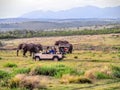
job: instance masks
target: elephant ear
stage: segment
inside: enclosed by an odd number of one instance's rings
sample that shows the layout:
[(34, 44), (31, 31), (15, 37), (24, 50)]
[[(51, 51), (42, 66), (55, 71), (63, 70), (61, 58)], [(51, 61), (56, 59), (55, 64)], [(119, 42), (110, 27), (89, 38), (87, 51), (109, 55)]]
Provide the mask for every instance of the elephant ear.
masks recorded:
[(41, 44), (37, 44), (38, 49), (42, 51), (43, 49), (43, 48)]

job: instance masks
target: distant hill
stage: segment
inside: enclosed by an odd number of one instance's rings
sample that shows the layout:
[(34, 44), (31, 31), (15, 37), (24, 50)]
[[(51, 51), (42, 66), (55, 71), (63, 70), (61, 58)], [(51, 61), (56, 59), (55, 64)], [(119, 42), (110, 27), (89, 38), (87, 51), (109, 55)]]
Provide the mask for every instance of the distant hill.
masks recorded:
[(80, 29), (84, 29), (84, 26), (86, 29), (86, 27), (90, 28), (90, 26), (97, 26), (97, 28), (99, 27), (103, 27), (100, 25), (107, 25), (116, 24), (120, 24), (120, 19), (91, 19), (93, 18), (89, 19), (33, 19), (17, 18), (11, 19), (13, 18), (9, 19), (0, 19), (0, 31), (16, 30), (55, 30), (53, 29), (57, 30), (55, 29), (59, 30), (57, 29), (61, 30), (60, 29), (68, 30), (68, 28), (71, 29), (73, 28), (78, 29), (78, 28)]
[(20, 17), (25, 18), (41, 18), (56, 19), (61, 19), (76, 18), (120, 18), (120, 6), (114, 7), (98, 8), (99, 7), (89, 6), (85, 6), (87, 7), (82, 7), (74, 8), (67, 10), (54, 12), (52, 11), (45, 11), (47, 12), (43, 11), (38, 11), (40, 10), (31, 12), (25, 14)]

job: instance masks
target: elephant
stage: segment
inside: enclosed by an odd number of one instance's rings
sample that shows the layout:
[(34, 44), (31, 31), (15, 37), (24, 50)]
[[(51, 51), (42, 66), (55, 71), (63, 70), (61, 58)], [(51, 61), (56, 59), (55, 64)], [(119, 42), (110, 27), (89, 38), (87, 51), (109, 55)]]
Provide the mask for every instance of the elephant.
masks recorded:
[[(63, 41), (59, 40), (60, 41), (56, 41), (54, 45), (58, 46), (59, 48), (60, 53), (64, 53), (62, 54), (67, 53), (72, 53), (73, 49), (73, 45), (71, 44), (67, 41)], [(67, 52), (66, 50), (67, 47)]]
[(57, 46), (61, 44), (69, 44), (69, 42), (65, 40), (64, 41), (60, 40), (59, 40), (55, 42), (55, 46), (56, 44)]
[(35, 44), (31, 43), (27, 44), (26, 43), (22, 43), (18, 45), (17, 51), (17, 55), (18, 57), (19, 50), (23, 50), (23, 56), (26, 56), (27, 51), (31, 52), (30, 53), (30, 56), (32, 56), (32, 53), (36, 53), (40, 51), (41, 50), (42, 52), (43, 48), (42, 50), (42, 45), (40, 44)]

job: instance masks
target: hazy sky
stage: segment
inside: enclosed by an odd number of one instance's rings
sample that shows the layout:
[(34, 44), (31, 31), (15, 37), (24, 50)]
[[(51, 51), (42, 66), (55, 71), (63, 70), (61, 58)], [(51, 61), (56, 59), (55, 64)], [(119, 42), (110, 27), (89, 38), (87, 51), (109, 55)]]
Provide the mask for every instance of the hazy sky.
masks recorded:
[(120, 0), (0, 0), (0, 18), (7, 18), (18, 17), (25, 13), (30, 12), (36, 10), (41, 10), (45, 11), (49, 10), (54, 11), (64, 10), (76, 7), (86, 6), (90, 5), (104, 8), (105, 7), (109, 7), (120, 6)]

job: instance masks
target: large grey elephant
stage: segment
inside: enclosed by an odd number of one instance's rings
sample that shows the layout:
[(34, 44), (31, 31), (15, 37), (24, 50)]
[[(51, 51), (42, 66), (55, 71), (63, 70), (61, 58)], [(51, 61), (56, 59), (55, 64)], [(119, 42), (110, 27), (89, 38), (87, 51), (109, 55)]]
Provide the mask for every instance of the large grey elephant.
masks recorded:
[(40, 51), (41, 50), (42, 52), (43, 48), (42, 50), (42, 45), (41, 44), (37, 44), (29, 43), (30, 44), (24, 43), (22, 43), (18, 45), (17, 51), (17, 55), (18, 57), (19, 50), (23, 50), (23, 56), (26, 56), (27, 51), (31, 52), (30, 53), (30, 56), (32, 56), (32, 53), (36, 53)]

